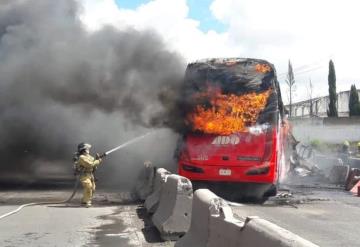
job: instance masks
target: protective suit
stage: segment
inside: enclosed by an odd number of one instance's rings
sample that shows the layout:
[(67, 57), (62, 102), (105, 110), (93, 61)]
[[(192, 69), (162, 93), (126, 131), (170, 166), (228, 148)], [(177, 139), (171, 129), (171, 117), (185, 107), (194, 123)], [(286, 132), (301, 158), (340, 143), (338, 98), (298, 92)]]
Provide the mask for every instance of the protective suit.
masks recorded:
[(357, 150), (356, 157), (359, 158), (360, 158), (360, 142), (358, 142), (357, 145)]
[(349, 158), (351, 154), (350, 149), (350, 145), (349, 141), (344, 141), (344, 142), (342, 146), (341, 150), (339, 154), (339, 158), (341, 159), (343, 163), (347, 165), (349, 162)]
[(87, 205), (85, 206), (90, 208), (93, 195), (94, 192), (96, 187), (93, 173), (94, 171), (97, 167), (101, 163), (102, 159), (98, 157), (96, 158), (92, 157), (89, 153), (89, 150), (91, 146), (90, 144), (79, 144), (80, 149), (79, 147), (78, 149), (80, 154), (77, 159), (76, 164), (77, 167), (80, 172), (80, 181), (83, 187), (83, 191), (82, 204), (83, 204)]

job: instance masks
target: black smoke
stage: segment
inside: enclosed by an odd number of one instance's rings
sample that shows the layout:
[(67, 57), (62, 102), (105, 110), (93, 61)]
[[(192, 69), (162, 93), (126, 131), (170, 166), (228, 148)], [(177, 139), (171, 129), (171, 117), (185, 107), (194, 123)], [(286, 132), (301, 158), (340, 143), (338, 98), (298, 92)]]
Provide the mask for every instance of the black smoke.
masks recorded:
[[(131, 29), (121, 31), (109, 26), (95, 32), (87, 30), (79, 18), (81, 7), (73, 0), (15, 0), (0, 2), (0, 149), (2, 175), (15, 174), (34, 174), (35, 170), (55, 164), (62, 167), (70, 166), (71, 156), (78, 142), (91, 141), (98, 150), (110, 148), (114, 145), (146, 132), (150, 128), (168, 127), (173, 124), (176, 114), (174, 110), (177, 93), (185, 68), (185, 64), (181, 56), (169, 50), (166, 45), (154, 31), (141, 32)], [(144, 157), (139, 158), (139, 152), (126, 151), (126, 157), (109, 158), (109, 162), (114, 166), (123, 162), (123, 176), (119, 176), (119, 180), (126, 175), (126, 169), (147, 158), (145, 154), (152, 153), (147, 157), (155, 157), (158, 150), (154, 146), (152, 150), (143, 150)], [(133, 154), (138, 159), (131, 159)]]

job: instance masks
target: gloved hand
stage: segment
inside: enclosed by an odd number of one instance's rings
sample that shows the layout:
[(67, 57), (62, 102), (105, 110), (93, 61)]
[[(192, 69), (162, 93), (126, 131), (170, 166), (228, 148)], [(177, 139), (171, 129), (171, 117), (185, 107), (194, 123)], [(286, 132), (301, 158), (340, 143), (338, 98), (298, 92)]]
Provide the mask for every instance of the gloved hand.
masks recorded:
[(99, 159), (101, 159), (106, 156), (106, 153), (101, 153), (103, 154), (96, 153), (96, 157), (97, 161)]
[(102, 159), (101, 158), (101, 157), (99, 153), (96, 153), (96, 157), (95, 155), (96, 160)]

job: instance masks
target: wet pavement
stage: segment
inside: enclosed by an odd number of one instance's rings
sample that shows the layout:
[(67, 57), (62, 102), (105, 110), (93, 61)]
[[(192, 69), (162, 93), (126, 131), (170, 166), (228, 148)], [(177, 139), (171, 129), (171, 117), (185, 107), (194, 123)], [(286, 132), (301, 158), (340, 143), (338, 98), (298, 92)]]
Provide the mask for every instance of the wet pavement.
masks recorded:
[[(174, 246), (174, 243), (161, 241), (159, 234), (141, 204), (141, 203), (134, 201), (130, 193), (121, 193), (105, 191), (98, 191), (95, 196), (92, 208), (84, 208), (79, 206), (80, 198), (80, 192), (70, 203), (64, 204), (59, 204), (27, 207), (18, 213), (0, 220), (0, 246), (112, 246)], [(12, 190), (0, 191), (0, 215), (15, 209), (21, 204), (36, 201), (50, 201), (63, 199), (69, 196), (69, 190), (54, 190)]]
[[(121, 246), (142, 246), (147, 247), (174, 246), (175, 242), (163, 242), (141, 202), (135, 200), (131, 193), (104, 190), (96, 192), (92, 208), (84, 208), (79, 206), (81, 191), (81, 189), (70, 203), (28, 207), (16, 214), (0, 220), (0, 246)], [(248, 216), (258, 216), (268, 220), (288, 230), (321, 246), (357, 246), (360, 234), (358, 218), (360, 220), (360, 198), (344, 191), (343, 187), (334, 185), (308, 181), (305, 177), (290, 184), (282, 184), (278, 196), (271, 198), (263, 204), (239, 203), (230, 203), (234, 213), (241, 218)], [(65, 189), (57, 188), (36, 189), (30, 190), (29, 188), (3, 189), (0, 193), (0, 215), (15, 209), (21, 204), (37, 201), (49, 201), (65, 199), (71, 194), (71, 185)]]

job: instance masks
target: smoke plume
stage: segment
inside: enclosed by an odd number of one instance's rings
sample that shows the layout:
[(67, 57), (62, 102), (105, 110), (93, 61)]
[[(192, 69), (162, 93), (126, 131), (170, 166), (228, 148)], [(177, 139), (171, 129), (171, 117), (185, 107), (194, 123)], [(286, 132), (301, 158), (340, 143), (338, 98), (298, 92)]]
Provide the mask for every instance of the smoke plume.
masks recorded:
[[(26, 173), (33, 174), (42, 167), (47, 171), (50, 164), (57, 164), (55, 171), (63, 167), (71, 167), (71, 157), (77, 144), (82, 141), (91, 142), (98, 151), (107, 149), (146, 132), (148, 128), (168, 126), (175, 122), (173, 110), (177, 89), (183, 76), (185, 64), (182, 58), (177, 54), (170, 52), (159, 36), (152, 31), (139, 32), (131, 29), (120, 31), (109, 26), (95, 32), (87, 32), (79, 18), (80, 6), (73, 0), (15, 0), (0, 2), (0, 148), (2, 175)], [(162, 159), (171, 155), (170, 146), (166, 143), (168, 150), (156, 146), (148, 139), (147, 149), (137, 150), (133, 147), (108, 159), (109, 166), (122, 165), (117, 180), (129, 178), (126, 173), (144, 159), (163, 155)], [(163, 143), (157, 133), (154, 140), (158, 146)], [(174, 138), (173, 133), (163, 131), (170, 139), (170, 143)]]

